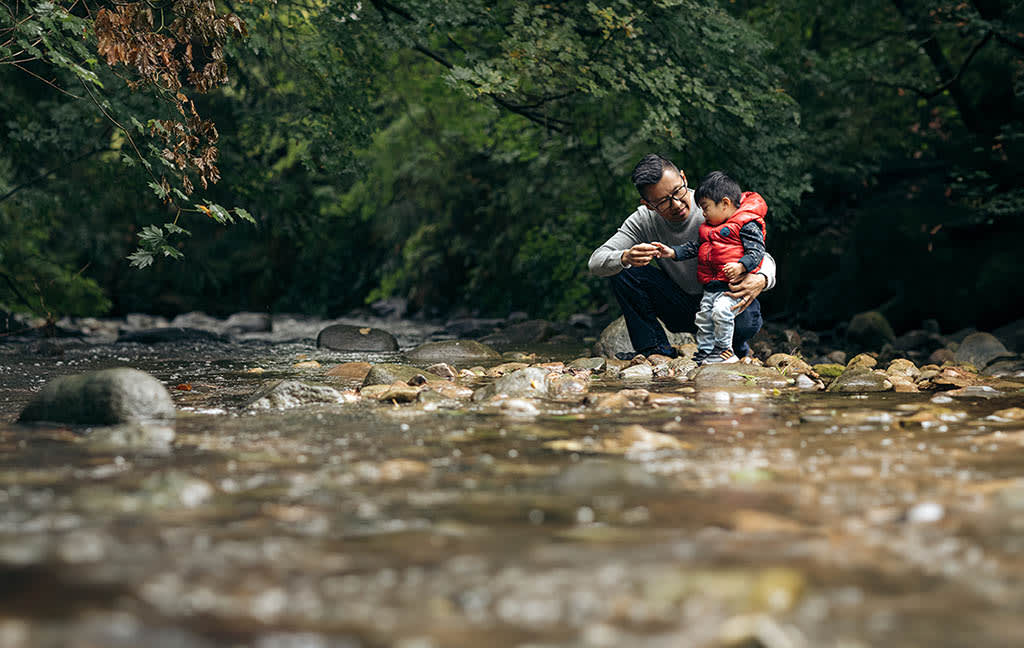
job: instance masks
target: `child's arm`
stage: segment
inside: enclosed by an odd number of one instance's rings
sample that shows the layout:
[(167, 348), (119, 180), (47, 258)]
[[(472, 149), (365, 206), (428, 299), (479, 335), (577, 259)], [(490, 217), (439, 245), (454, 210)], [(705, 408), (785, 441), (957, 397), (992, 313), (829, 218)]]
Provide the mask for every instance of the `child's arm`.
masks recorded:
[(658, 248), (658, 258), (667, 258), (677, 260), (684, 260), (696, 257), (699, 247), (698, 243), (693, 240), (678, 246), (668, 246), (659, 242), (654, 242), (651, 244)]
[(762, 230), (754, 221), (743, 226), (740, 231), (740, 237), (744, 250), (744, 255), (737, 261), (723, 265), (723, 271), (729, 281), (734, 282), (744, 274), (752, 271), (760, 265), (765, 255), (765, 248)]

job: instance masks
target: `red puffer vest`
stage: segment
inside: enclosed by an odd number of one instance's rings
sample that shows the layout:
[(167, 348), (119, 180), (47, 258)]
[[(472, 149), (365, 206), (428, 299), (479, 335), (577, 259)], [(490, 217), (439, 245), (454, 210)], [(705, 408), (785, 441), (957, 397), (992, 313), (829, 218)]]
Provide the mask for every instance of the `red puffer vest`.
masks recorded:
[(700, 226), (700, 245), (698, 255), (698, 278), (703, 285), (711, 281), (728, 281), (722, 269), (725, 264), (738, 261), (745, 254), (739, 233), (741, 228), (749, 222), (757, 222), (762, 231), (763, 237), (766, 233), (765, 217), (767, 213), (767, 204), (757, 192), (743, 192), (738, 210), (728, 220), (717, 226), (711, 226), (705, 223)]

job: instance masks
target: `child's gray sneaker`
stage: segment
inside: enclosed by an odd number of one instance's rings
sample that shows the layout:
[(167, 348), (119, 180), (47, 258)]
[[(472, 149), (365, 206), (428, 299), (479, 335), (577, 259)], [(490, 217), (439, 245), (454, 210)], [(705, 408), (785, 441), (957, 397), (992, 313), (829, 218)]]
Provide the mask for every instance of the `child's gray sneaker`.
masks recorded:
[(738, 357), (733, 353), (732, 349), (727, 348), (715, 347), (703, 362), (703, 364), (715, 364), (720, 363), (724, 364), (731, 363), (735, 363), (739, 362)]
[(698, 349), (694, 353), (691, 359), (699, 365), (703, 364), (707, 358), (710, 352), (704, 351)]

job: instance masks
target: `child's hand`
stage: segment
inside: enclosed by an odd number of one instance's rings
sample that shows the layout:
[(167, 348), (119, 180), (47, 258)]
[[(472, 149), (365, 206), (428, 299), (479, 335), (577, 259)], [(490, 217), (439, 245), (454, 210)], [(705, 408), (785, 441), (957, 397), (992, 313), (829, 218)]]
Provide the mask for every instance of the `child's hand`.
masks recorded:
[(734, 261), (723, 266), (723, 272), (731, 283), (732, 282), (736, 281), (740, 276), (746, 272), (745, 267), (740, 263)]
[(652, 244), (657, 250), (656, 254), (657, 258), (665, 258), (674, 259), (676, 255), (673, 249), (666, 245), (662, 243), (658, 242), (652, 242)]

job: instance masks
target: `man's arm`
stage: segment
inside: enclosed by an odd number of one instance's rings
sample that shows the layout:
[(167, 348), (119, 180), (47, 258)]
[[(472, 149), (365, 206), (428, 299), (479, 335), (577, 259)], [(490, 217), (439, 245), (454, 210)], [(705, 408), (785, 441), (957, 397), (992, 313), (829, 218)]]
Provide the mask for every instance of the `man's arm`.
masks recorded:
[(592, 253), (588, 263), (588, 267), (591, 274), (601, 277), (608, 277), (616, 274), (626, 267), (623, 260), (623, 253), (636, 245), (646, 243), (641, 229), (638, 222), (638, 212), (635, 212), (625, 220), (614, 235)]

